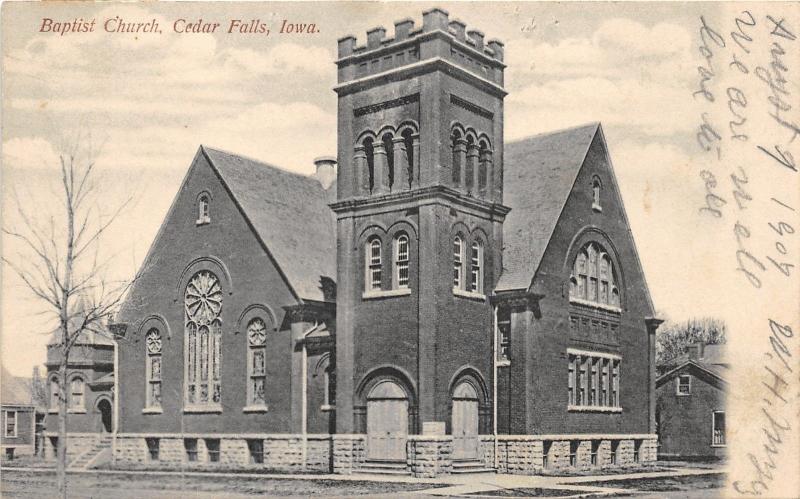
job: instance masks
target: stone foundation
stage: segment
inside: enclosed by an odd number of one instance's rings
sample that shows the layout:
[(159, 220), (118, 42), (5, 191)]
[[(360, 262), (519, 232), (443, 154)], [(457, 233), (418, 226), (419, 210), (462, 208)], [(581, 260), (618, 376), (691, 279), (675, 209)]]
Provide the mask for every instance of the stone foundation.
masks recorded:
[(359, 469), (364, 462), (366, 455), (366, 435), (332, 435), (332, 447), (333, 451), (332, 462), (332, 469), (334, 473), (341, 474), (351, 474), (354, 470)]
[[(500, 435), (497, 439), (497, 473), (529, 475), (559, 471), (601, 469), (638, 466), (654, 464), (657, 458), (657, 435)], [(487, 468), (495, 468), (495, 453), (494, 436), (482, 435), (480, 439), (479, 458)]]
[(452, 436), (446, 435), (439, 436), (435, 435), (412, 435), (408, 437), (407, 448), (407, 465), (413, 476), (420, 478), (430, 478), (450, 474), (452, 470), (452, 459), (453, 441)]
[[(119, 434), (117, 438), (113, 462), (119, 466), (152, 467), (247, 469), (259, 469), (292, 472), (314, 472), (331, 473), (331, 435), (281, 435), (270, 434), (234, 435)], [(214, 449), (218, 443), (218, 454)]]

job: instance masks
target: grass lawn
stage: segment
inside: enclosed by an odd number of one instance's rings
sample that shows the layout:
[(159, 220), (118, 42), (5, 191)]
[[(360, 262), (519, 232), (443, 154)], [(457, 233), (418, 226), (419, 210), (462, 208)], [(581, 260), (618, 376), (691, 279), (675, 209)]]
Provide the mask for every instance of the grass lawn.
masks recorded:
[[(406, 483), (332, 480), (320, 479), (282, 479), (237, 477), (169, 476), (140, 474), (75, 473), (67, 475), (70, 497), (113, 497), (119, 499), (178, 497), (217, 497), (224, 494), (231, 494), (239, 496), (297, 496), (303, 497), (320, 496), (364, 496), (391, 495), (404, 492), (433, 488), (439, 486), (426, 483)], [(0, 491), (3, 497), (32, 498), (56, 496), (56, 478), (54, 472), (4, 471), (0, 483)]]
[(582, 482), (581, 485), (598, 486), (606, 486), (624, 489), (634, 489), (642, 491), (661, 492), (673, 492), (723, 488), (726, 481), (726, 474), (722, 473), (714, 474), (688, 475), (667, 477), (626, 479), (618, 480), (609, 480), (589, 482)]
[(509, 488), (507, 489), (478, 492), (471, 494), (472, 495), (503, 497), (564, 497), (573, 496), (581, 493), (581, 491), (562, 489), (540, 488)]

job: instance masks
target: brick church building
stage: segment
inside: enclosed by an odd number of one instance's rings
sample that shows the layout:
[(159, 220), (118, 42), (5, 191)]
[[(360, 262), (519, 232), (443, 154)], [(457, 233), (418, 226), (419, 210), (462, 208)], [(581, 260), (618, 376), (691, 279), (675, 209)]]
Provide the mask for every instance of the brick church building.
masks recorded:
[(489, 468), (511, 473), (535, 473), (547, 469), (607, 467), (655, 460), (654, 339), (658, 324), (599, 123), (504, 143), (504, 46), (436, 9), (425, 12), (421, 28), (408, 19), (396, 22), (392, 39), (381, 26), (367, 32), (366, 45), (346, 36), (338, 44), (338, 157), (318, 159), (316, 174), (305, 176), (201, 145), (147, 256), (144, 271), (118, 317), (119, 415), (113, 454), (117, 465), (208, 466), (349, 472), (386, 470), (424, 476)]

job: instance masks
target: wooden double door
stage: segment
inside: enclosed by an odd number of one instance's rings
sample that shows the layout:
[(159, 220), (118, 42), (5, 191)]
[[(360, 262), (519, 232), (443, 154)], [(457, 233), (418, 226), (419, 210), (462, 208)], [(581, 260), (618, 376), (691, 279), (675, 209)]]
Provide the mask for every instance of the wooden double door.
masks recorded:
[(408, 432), (408, 409), (409, 403), (406, 393), (397, 383), (387, 380), (379, 383), (370, 390), (367, 399), (367, 459), (382, 461), (406, 461), (406, 444)]
[(462, 381), (453, 392), (452, 409), (451, 432), (453, 439), (453, 460), (469, 460), (478, 458), (479, 444), (479, 417), (477, 392), (471, 384)]

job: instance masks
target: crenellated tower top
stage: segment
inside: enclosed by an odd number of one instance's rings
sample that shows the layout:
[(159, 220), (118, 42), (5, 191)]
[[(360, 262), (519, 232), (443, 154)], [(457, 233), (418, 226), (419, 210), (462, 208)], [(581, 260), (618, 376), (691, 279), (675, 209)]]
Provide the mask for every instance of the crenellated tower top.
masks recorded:
[(465, 23), (456, 19), (450, 20), (448, 12), (439, 7), (423, 12), (423, 26), (418, 28), (410, 17), (394, 22), (394, 38), (386, 38), (387, 30), (382, 25), (366, 31), (366, 44), (358, 45), (356, 36), (348, 35), (338, 40), (338, 91), (347, 88), (344, 84), (403, 67), (410, 66), (429, 60), (440, 59), (449, 61), (473, 74), (501, 88), (503, 84), (504, 56), (504, 44), (495, 38), (484, 42), (484, 33), (476, 29), (468, 29)]

